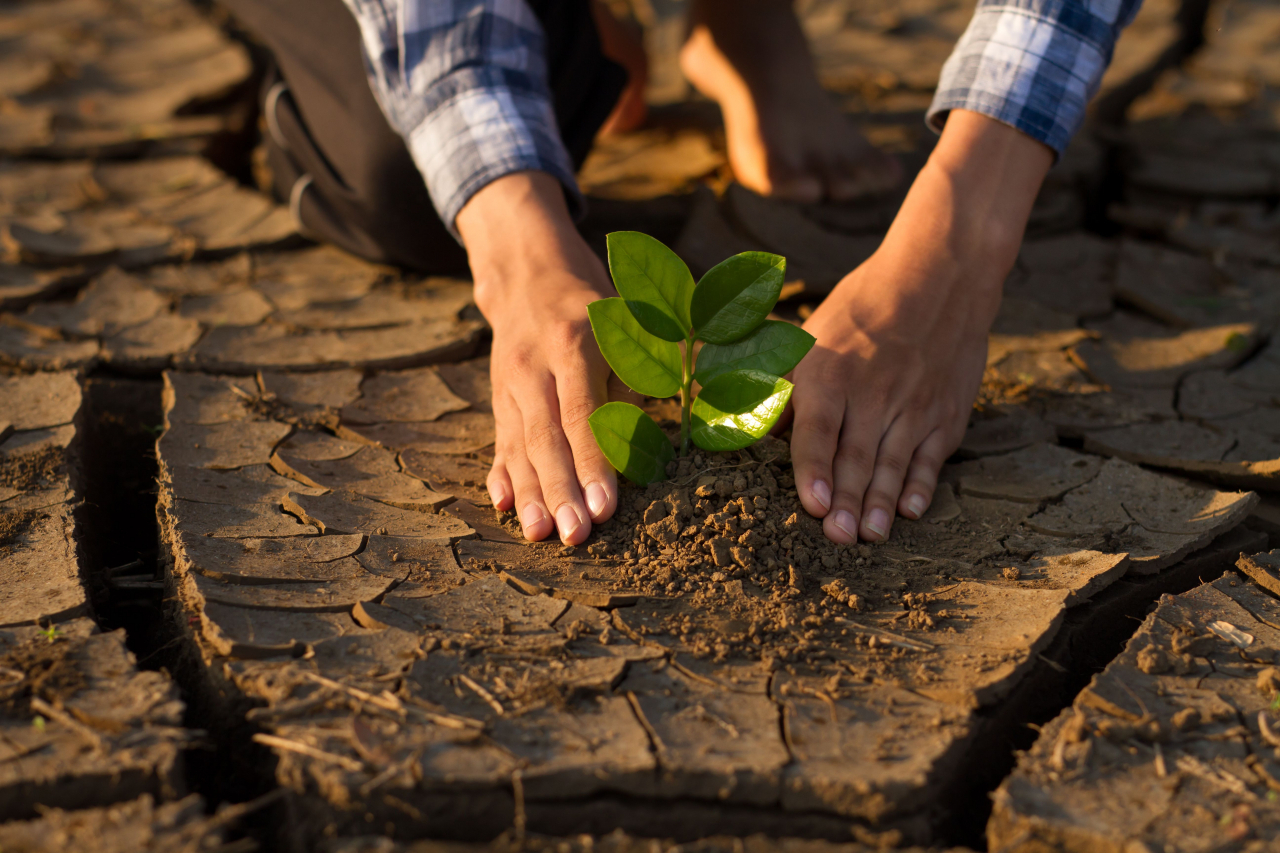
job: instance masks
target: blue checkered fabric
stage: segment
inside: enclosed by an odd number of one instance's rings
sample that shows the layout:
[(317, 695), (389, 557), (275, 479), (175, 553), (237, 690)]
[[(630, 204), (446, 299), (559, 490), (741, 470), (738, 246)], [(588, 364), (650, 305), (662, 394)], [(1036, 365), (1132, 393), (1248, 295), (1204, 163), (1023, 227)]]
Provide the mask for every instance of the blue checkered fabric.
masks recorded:
[(402, 135), (424, 179), (437, 212), (456, 238), (455, 218), (467, 201), (489, 182), (512, 172), (537, 169), (560, 179), (576, 215), (584, 205), (576, 183), (572, 163), (559, 134), (547, 77), (544, 34), (538, 19), (523, 0), (344, 0), (359, 23), (369, 76), (375, 94), (392, 127)]
[(1136, 16), (1142, 0), (979, 0), (973, 19), (944, 66), (940, 83), (926, 120), (939, 132), (950, 109), (965, 109), (984, 114), (1015, 127), (1061, 153), (1084, 121), (1087, 103), (1096, 92), (1122, 29)]

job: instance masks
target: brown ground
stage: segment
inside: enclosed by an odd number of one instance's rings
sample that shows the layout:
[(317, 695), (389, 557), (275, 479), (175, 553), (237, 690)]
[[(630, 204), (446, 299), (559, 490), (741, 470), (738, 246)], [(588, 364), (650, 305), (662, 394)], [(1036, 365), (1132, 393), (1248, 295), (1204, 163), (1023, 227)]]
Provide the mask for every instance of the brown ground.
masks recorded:
[[(400, 837), (505, 834), (497, 849), (676, 849), (650, 836), (704, 840), (679, 849), (827, 849), (825, 843), (775, 839), (799, 833), (877, 846), (954, 840), (955, 811), (980, 814), (1019, 730), (1063, 706), (1045, 694), (1074, 690), (1114, 622), (1280, 535), (1280, 365), (1274, 97), (1277, 11), (1261, 0), (1213, 0), (1200, 47), (1195, 3), (1149, 0), (1121, 43), (1090, 122), (1045, 183), (990, 343), (988, 370), (969, 431), (925, 520), (898, 522), (887, 545), (833, 547), (797, 505), (783, 442), (677, 463), (668, 484), (623, 491), (620, 514), (578, 549), (519, 545), (516, 526), (491, 511), (483, 486), (493, 440), (483, 325), (464, 281), (423, 278), (302, 243), (284, 209), (213, 165), (247, 177), (254, 132), (249, 54), (185, 4), (84, 1), (71, 7), (26, 1), (5, 9), (0, 111), (0, 619), (1, 793), (0, 844), (6, 851), (99, 836), (103, 849), (214, 849), (239, 812), (206, 821), (181, 788), (210, 782), (173, 761), (187, 737), (171, 680), (134, 666), (118, 633), (91, 634), (88, 589), (106, 589), (104, 621), (126, 594), (150, 601), (147, 667), (170, 663), (214, 748), (210, 774), (229, 777), (214, 799), (276, 789), (290, 802), (268, 822), (337, 850), (394, 850)], [(1204, 694), (1206, 679), (1259, 675), (1264, 663), (1220, 644), (1199, 656), (1157, 619), (1042, 737), (1002, 788), (991, 830), (996, 842), (1103, 850), (1122, 829), (1148, 849), (1244, 849), (1270, 831), (1269, 767), (1255, 721), (1266, 694), (1240, 693), (1233, 722)], [(691, 97), (673, 62), (682, 32), (678, 3), (614, 3), (643, 24), (652, 58), (649, 125), (598, 144), (580, 177), (593, 202), (583, 232), (597, 246), (610, 229), (642, 229), (675, 246), (697, 273), (733, 252), (764, 248), (789, 257), (782, 317), (801, 321), (841, 276), (876, 249), (903, 191), (839, 206), (781, 206), (732, 184), (714, 109)], [(799, 6), (823, 80), (872, 140), (917, 171), (933, 144), (920, 119), (970, 3), (816, 0)], [(136, 423), (159, 434), (163, 580), (145, 563), (104, 566), (86, 542), (119, 534), (80, 502), (79, 453), (137, 483), (149, 463), (85, 439), (80, 388), (93, 372), (165, 385), (166, 424)], [(1280, 589), (1274, 556), (1256, 555), (1238, 579), (1185, 595), (1238, 628), (1248, 622), (1225, 602)], [(1154, 679), (1157, 697), (1193, 704), (1202, 721), (1125, 706)], [(1142, 827), (1098, 791), (1134, 792), (1163, 817)], [(149, 494), (136, 542), (129, 554), (154, 550)], [(33, 698), (71, 715), (34, 727)], [(1071, 839), (1047, 812), (1076, 809)], [(34, 804), (65, 806), (28, 824)], [(1149, 779), (1158, 744), (1168, 774)], [(1113, 681), (1124, 695), (1089, 703)], [(577, 839), (623, 826), (633, 835)], [(60, 782), (33, 783), (56, 764)]]

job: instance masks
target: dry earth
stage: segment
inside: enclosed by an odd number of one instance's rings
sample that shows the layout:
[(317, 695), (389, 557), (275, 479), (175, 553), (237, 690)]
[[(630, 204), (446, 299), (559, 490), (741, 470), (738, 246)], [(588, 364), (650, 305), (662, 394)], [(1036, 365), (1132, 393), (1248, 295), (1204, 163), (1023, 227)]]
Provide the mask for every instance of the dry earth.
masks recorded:
[[(885, 545), (833, 547), (797, 504), (785, 441), (674, 463), (668, 484), (624, 489), (618, 516), (578, 549), (523, 544), (512, 519), (493, 512), (483, 487), (493, 443), (485, 327), (465, 281), (415, 276), (304, 242), (285, 209), (212, 164), (249, 175), (254, 83), (250, 52), (183, 0), (29, 0), (0, 6), (0, 849), (227, 850), (434, 851), (492, 849), (857, 851), (916, 843), (977, 845), (993, 788), (992, 848), (1087, 850), (1250, 849), (1274, 830), (1270, 686), (1280, 546), (1280, 263), (1276, 248), (1279, 14), (1262, 0), (1149, 0), (1121, 43), (1090, 122), (1045, 183), (990, 343), (987, 373), (968, 433), (925, 520), (899, 522)], [(681, 2), (620, 2), (644, 27), (654, 61), (647, 128), (599, 142), (580, 175), (593, 207), (582, 229), (595, 246), (614, 228), (642, 229), (674, 245), (697, 274), (732, 252), (761, 248), (787, 255), (789, 279), (779, 317), (798, 321), (880, 242), (903, 192), (801, 208), (763, 199), (730, 182), (716, 111), (689, 94), (675, 67)], [(967, 1), (798, 3), (823, 80), (871, 138), (917, 171), (934, 141), (920, 121), (942, 62), (971, 12)], [(121, 494), (148, 478), (156, 494)]]

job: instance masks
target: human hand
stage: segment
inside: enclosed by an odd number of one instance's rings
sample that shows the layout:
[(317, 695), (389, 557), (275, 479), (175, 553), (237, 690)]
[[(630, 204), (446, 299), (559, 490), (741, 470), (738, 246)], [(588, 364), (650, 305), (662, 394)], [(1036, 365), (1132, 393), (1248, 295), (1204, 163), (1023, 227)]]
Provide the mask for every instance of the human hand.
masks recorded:
[(496, 433), (495, 459), (486, 484), (496, 509), (516, 509), (526, 538), (537, 542), (558, 529), (562, 541), (571, 545), (585, 541), (593, 523), (611, 518), (617, 503), (616, 475), (598, 447), (588, 425), (588, 416), (605, 401), (609, 370), (594, 341), (586, 309), (589, 302), (615, 294), (602, 264), (573, 228), (558, 181), (545, 173), (522, 171), (496, 180), (474, 195), (455, 220), (467, 246), (475, 283), (475, 301), (493, 329), (491, 372)]
[(808, 512), (824, 520), (824, 534), (837, 543), (887, 540), (895, 512), (919, 519), (931, 503), (940, 468), (962, 439), (985, 366), (988, 332), (998, 310), (1003, 281), (1015, 260), (1030, 209), (1052, 159), (1051, 150), (1014, 129), (974, 112), (954, 111), (934, 155), (918, 177), (878, 252), (841, 282), (804, 325), (818, 342), (794, 373), (792, 454), (799, 497)]

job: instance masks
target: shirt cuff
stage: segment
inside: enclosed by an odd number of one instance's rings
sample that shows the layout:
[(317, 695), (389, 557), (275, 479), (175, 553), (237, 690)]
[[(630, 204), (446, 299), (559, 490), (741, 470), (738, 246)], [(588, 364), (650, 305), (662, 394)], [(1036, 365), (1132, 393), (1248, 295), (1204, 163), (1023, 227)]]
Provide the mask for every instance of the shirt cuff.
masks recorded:
[(1114, 36), (1110, 27), (1095, 19), (1069, 22), (1039, 13), (1023, 0), (1018, 4), (980, 6), (942, 71), (939, 87), (925, 119), (931, 128), (940, 133), (950, 109), (968, 109), (1010, 125), (1045, 144), (1061, 155), (1083, 122), (1088, 101), (1096, 91), (1111, 56)]
[(406, 139), (410, 153), (424, 178), (434, 206), (450, 233), (461, 242), (455, 223), (456, 216), (475, 193), (496, 179), (518, 171), (541, 171), (553, 175), (563, 185), (571, 214), (578, 221), (585, 211), (585, 202), (577, 184), (572, 163), (559, 134), (554, 112), (548, 100), (536, 93), (502, 85), (473, 85), (464, 78), (475, 72), (463, 72), (441, 83), (441, 87), (454, 89), (439, 100)]

